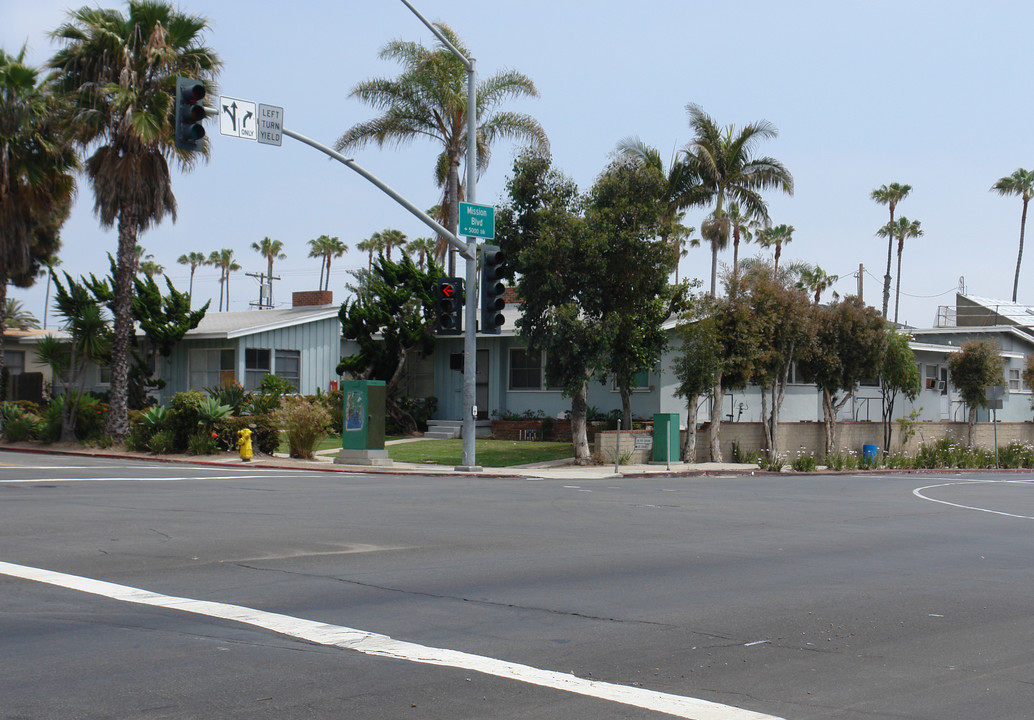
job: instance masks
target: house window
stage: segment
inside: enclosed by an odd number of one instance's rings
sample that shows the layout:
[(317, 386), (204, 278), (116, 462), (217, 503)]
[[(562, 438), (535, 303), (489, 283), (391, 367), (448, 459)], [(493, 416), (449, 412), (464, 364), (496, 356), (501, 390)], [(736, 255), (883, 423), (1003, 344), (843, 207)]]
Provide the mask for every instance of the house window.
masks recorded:
[(1021, 375), (1021, 370), (1017, 368), (1009, 368), (1008, 372), (1009, 376), (1008, 383), (1010, 391), (1022, 391), (1023, 387)]
[[(638, 372), (634, 375), (629, 390), (632, 392), (641, 391), (648, 391), (651, 389), (649, 381), (649, 370), (644, 370)], [(612, 381), (612, 391), (616, 393), (619, 389), (616, 381)]]
[(542, 352), (530, 352), (526, 349), (515, 348), (510, 350), (509, 380), (510, 390), (539, 390), (543, 388), (542, 373)]
[(268, 349), (254, 348), (245, 348), (245, 390), (252, 391), (259, 389), (261, 383), (264, 377), (272, 372), (271, 359), (271, 351)]
[(103, 385), (110, 385), (111, 381), (111, 369), (110, 365), (102, 365), (98, 367), (98, 384)]
[(924, 387), (927, 389), (937, 389), (938, 385), (938, 365), (928, 365), (926, 366), (925, 382)]
[(275, 359), (275, 372), (278, 377), (291, 383), (296, 392), (300, 390), (300, 351), (296, 350), (283, 350), (277, 349)]
[(211, 387), (219, 387), (231, 384), (235, 381), (235, 354), (233, 349), (194, 349), (189, 352), (188, 360), (190, 387), (199, 390)]
[(25, 369), (25, 351), (5, 351), (4, 358), (5, 367), (7, 368), (9, 375), (16, 375), (24, 373)]

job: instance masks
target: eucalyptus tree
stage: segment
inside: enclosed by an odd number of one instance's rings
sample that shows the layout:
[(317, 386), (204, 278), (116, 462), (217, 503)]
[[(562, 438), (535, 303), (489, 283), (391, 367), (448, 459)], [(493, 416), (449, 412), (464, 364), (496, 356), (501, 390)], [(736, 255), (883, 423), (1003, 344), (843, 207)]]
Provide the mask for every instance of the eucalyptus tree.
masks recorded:
[(207, 257), (201, 252), (194, 251), (181, 255), (177, 260), (177, 264), (188, 265), (190, 268), (190, 278), (188, 292), (188, 297), (192, 297), (192, 292), (194, 276), (197, 268), (204, 265), (208, 264)]
[[(37, 69), (24, 64), (24, 48), (16, 55), (10, 55), (0, 48), (0, 307), (6, 306), (8, 282), (28, 288), (35, 280), (40, 267), (52, 262), (60, 244), (59, 230), (69, 212), (74, 190), (74, 173), (78, 161), (61, 122), (63, 110), (60, 101)], [(0, 322), (0, 368), (4, 365), (3, 325)]]
[(524, 151), (515, 159), (512, 176), (507, 179), (506, 196), (496, 215), (496, 241), (507, 255), (516, 279), (515, 288), (521, 300), (521, 314), (516, 324), (520, 336), (527, 344), (526, 353), (543, 357), (547, 385), (561, 388), (564, 396), (571, 399), (571, 423), (574, 458), (577, 464), (589, 464), (591, 460), (587, 432), (588, 386), (611, 341), (612, 330), (586, 309), (583, 294), (589, 286), (598, 282), (597, 253), (591, 252), (583, 215), (584, 200), (574, 182), (553, 167), (549, 156)]
[(275, 260), (283, 260), (287, 258), (286, 254), (282, 252), (283, 248), (283, 241), (272, 239), (267, 236), (260, 242), (252, 242), (250, 247), (264, 257), (267, 261), (267, 272), (266, 276), (268, 280), (270, 292), (268, 303), (271, 308), (273, 303), (272, 290), (273, 268)]
[[(888, 225), (894, 225), (894, 215), (897, 204), (909, 195), (912, 189), (911, 185), (896, 183), (892, 183), (873, 190), (870, 195), (873, 200), (879, 204), (888, 206), (890, 215)], [(888, 237), (887, 265), (884, 280), (882, 313), (884, 318), (888, 316), (893, 248), (893, 237)]]
[(210, 85), (220, 64), (215, 52), (203, 44), (208, 21), (200, 16), (184, 13), (163, 2), (129, 0), (125, 14), (117, 10), (85, 7), (70, 12), (67, 21), (51, 34), (63, 44), (51, 60), (56, 87), (66, 95), (72, 106), (72, 123), (79, 145), (92, 153), (85, 163), (86, 175), (94, 189), (95, 209), (103, 227), (118, 226), (117, 267), (114, 280), (115, 305), (112, 347), (110, 409), (105, 429), (118, 442), (129, 432), (127, 399), (131, 340), (133, 325), (131, 306), (135, 265), (134, 251), (139, 234), (170, 215), (175, 219), (176, 203), (172, 188), (169, 160), (188, 171), (207, 151), (207, 142), (199, 154), (175, 149), (176, 76), (187, 76)]
[(911, 221), (902, 215), (894, 223), (889, 223), (877, 232), (880, 237), (897, 238), (897, 272), (895, 294), (894, 324), (898, 323), (898, 315), (900, 291), (901, 269), (901, 262), (905, 239), (912, 239), (923, 236), (924, 232), (921, 228), (921, 223), (917, 220)]
[(1012, 301), (1016, 303), (1020, 268), (1023, 252), (1025, 229), (1028, 205), (1034, 194), (1034, 172), (1019, 168), (1010, 175), (999, 179), (990, 189), (1002, 196), (1013, 195), (1020, 196), (1022, 203), (1021, 222), (1018, 253), (1013, 286)]
[(690, 103), (687, 107), (690, 126), (696, 136), (682, 150), (693, 171), (699, 176), (702, 187), (714, 200), (714, 210), (711, 214), (708, 232), (701, 232), (712, 247), (711, 294), (715, 295), (717, 288), (717, 253), (728, 244), (732, 224), (726, 212), (726, 203), (736, 201), (742, 208), (744, 215), (763, 221), (768, 219), (767, 204), (760, 193), (774, 188), (793, 195), (793, 179), (791, 173), (777, 160), (771, 157), (755, 155), (758, 143), (776, 137), (778, 132), (772, 124), (763, 120), (749, 124), (738, 130), (732, 125), (721, 127), (697, 105)]
[[(380, 59), (396, 61), (401, 67), (401, 73), (395, 78), (372, 78), (356, 85), (349, 94), (383, 114), (351, 127), (335, 143), (336, 150), (359, 149), (372, 142), (380, 146), (403, 146), (418, 138), (429, 137), (442, 147), (433, 171), (436, 187), (443, 188), (441, 207), (444, 226), (455, 234), (458, 226), (458, 204), (463, 194), (459, 168), (465, 156), (467, 143), (467, 74), (463, 63), (441, 42), (430, 48), (415, 42), (392, 40), (380, 50)], [(549, 147), (546, 133), (535, 119), (524, 113), (498, 109), (507, 100), (538, 96), (538, 92), (530, 78), (514, 70), (507, 70), (478, 80), (476, 90), (477, 172), (482, 173), (489, 164), (492, 144), (501, 139), (524, 140), (542, 151)], [(463, 43), (447, 25), (436, 22), (436, 26), (463, 55), (470, 56)], [(455, 252), (449, 248), (449, 275), (455, 275)]]

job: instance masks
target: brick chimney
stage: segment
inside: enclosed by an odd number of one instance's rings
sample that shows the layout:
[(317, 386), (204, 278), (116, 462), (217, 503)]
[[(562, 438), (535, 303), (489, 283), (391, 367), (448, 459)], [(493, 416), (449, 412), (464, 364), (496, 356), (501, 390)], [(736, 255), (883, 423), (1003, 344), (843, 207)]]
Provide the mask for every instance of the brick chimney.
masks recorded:
[(292, 307), (302, 307), (328, 305), (333, 304), (333, 291), (325, 290), (318, 290), (316, 291), (304, 291), (292, 293)]

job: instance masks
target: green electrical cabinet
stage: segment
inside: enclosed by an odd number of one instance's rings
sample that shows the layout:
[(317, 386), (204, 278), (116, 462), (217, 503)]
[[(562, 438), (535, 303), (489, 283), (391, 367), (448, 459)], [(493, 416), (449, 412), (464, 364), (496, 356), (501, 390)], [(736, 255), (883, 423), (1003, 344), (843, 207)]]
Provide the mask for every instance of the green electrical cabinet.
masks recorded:
[(392, 465), (384, 447), (385, 425), (386, 387), (385, 381), (369, 380), (350, 380), (342, 382), (343, 408), (342, 448), (335, 462), (339, 464), (370, 465)]
[(680, 461), (680, 438), (679, 417), (678, 413), (659, 413), (653, 415), (653, 462), (664, 463), (672, 461), (676, 462)]

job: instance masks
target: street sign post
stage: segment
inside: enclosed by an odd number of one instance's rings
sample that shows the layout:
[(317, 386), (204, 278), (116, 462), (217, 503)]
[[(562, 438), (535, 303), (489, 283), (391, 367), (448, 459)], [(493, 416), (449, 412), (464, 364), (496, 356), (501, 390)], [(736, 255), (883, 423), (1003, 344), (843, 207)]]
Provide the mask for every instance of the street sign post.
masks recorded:
[(459, 202), (459, 229), (458, 234), (462, 236), (486, 239), (494, 239), (494, 207), (465, 202)]

